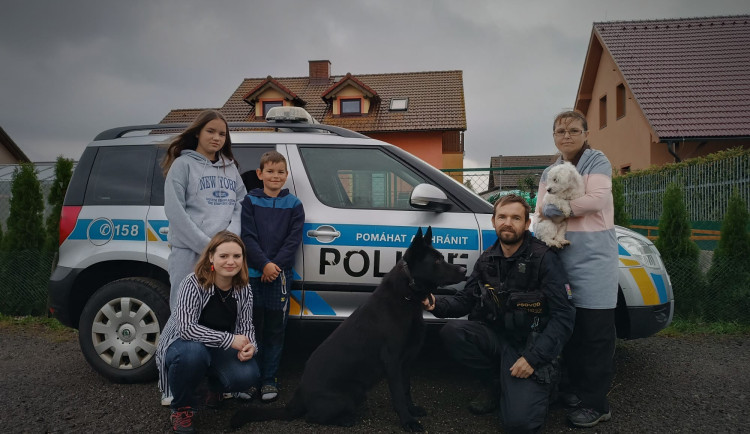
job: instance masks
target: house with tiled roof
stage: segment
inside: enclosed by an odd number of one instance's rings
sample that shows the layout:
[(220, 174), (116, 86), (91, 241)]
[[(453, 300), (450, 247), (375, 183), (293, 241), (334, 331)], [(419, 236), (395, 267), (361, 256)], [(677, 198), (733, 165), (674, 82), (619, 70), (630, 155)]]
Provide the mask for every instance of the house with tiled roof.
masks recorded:
[(587, 116), (590, 144), (606, 154), (615, 169), (622, 173), (705, 155), (732, 147), (750, 147), (750, 15), (633, 21), (594, 22), (574, 107)]
[[(398, 146), (419, 157), (438, 168), (463, 168), (464, 136), (466, 121), (462, 75), (461, 70), (396, 73), (331, 75), (331, 61), (325, 60), (309, 61), (309, 76), (246, 78), (218, 111), (224, 114), (229, 122), (250, 122), (263, 121), (269, 109), (278, 106), (303, 106), (319, 123), (343, 127)], [(202, 109), (175, 109), (163, 119), (161, 123), (191, 122)]]
[(0, 126), (0, 164), (15, 164), (27, 162), (31, 162), (29, 159), (24, 153), (6, 132)]
[(558, 154), (551, 154), (549, 155), (509, 156), (497, 156), (491, 157), (490, 167), (497, 170), (491, 171), (488, 188), (489, 191), (496, 190), (522, 189), (527, 186), (523, 185), (523, 179), (531, 178), (538, 187), (541, 175), (544, 169), (556, 161)]

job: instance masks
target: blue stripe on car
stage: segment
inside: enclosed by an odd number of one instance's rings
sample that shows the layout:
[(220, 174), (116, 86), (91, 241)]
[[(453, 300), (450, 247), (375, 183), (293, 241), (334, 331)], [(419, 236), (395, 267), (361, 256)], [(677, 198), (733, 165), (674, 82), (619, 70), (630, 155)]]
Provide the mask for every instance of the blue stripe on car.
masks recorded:
[[(336, 313), (324, 299), (315, 291), (304, 291), (304, 308), (310, 311), (314, 315), (336, 315)], [(301, 291), (292, 291), (293, 296), (299, 300), (301, 299)], [(295, 295), (296, 292), (300, 295)]]
[(662, 275), (658, 274), (650, 273), (652, 279), (654, 283), (659, 299), (661, 303), (665, 303), (668, 301), (666, 289), (664, 281)]
[[(303, 243), (309, 245), (363, 246), (378, 247), (388, 247), (407, 248), (419, 227), (412, 226), (352, 225), (348, 224), (304, 223)], [(469, 250), (478, 250), (479, 246), (478, 231), (472, 229), (442, 228), (432, 227), (433, 247), (440, 249)], [(340, 232), (339, 236), (329, 242), (321, 242), (310, 233), (323, 226), (331, 227)]]

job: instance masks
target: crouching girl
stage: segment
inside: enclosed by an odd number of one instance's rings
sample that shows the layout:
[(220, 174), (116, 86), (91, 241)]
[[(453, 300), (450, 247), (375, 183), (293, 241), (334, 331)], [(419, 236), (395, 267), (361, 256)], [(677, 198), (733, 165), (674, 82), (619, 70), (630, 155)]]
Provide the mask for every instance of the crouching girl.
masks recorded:
[(253, 357), (256, 351), (256, 344), (252, 320), (252, 294), (249, 286), (244, 244), (238, 236), (228, 231), (221, 231), (212, 238), (198, 260), (194, 271), (182, 281), (176, 306), (160, 337), (156, 356), (159, 369), (159, 386), (162, 393), (173, 396), (170, 419), (174, 432), (193, 433), (193, 417), (196, 405), (195, 389), (207, 377), (209, 394), (218, 398), (224, 392), (237, 392), (246, 390), (259, 381), (259, 369)]

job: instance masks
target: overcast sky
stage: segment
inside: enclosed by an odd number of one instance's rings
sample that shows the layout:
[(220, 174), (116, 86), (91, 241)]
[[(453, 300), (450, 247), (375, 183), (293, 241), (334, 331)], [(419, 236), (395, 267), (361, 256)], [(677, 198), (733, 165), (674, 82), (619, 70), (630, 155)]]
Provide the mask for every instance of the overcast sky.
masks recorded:
[(309, 60), (329, 59), (333, 75), (448, 70), (463, 70), (468, 129), (465, 136), (466, 167), (489, 167), (489, 156), (542, 154), (554, 152), (550, 123), (555, 113), (573, 106), (593, 22), (745, 14), (750, 13), (748, 0), (617, 0), (541, 1), (371, 0), (367, 1), (301, 0), (297, 1), (97, 0), (0, 0), (0, 124), (32, 161), (52, 161), (59, 155), (78, 159), (86, 144), (98, 133), (111, 127), (159, 122), (172, 108), (220, 107), (245, 78), (307, 76)]

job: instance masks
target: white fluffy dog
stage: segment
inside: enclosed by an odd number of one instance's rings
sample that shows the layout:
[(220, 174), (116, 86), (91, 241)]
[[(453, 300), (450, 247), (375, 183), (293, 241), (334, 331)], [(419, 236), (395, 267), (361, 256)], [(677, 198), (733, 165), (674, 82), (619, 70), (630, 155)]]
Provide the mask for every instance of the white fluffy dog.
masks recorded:
[(547, 176), (547, 192), (544, 196), (542, 205), (551, 204), (562, 210), (563, 216), (551, 219), (539, 214), (534, 229), (534, 236), (549, 246), (561, 248), (570, 244), (565, 235), (571, 211), (569, 201), (584, 195), (585, 191), (582, 177), (571, 163), (565, 162), (550, 169)]

